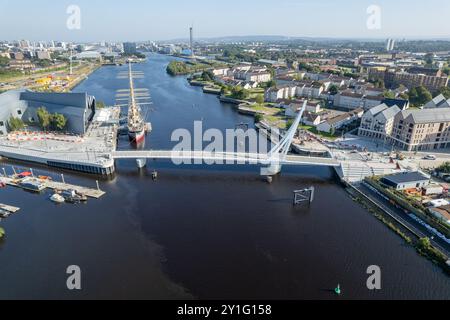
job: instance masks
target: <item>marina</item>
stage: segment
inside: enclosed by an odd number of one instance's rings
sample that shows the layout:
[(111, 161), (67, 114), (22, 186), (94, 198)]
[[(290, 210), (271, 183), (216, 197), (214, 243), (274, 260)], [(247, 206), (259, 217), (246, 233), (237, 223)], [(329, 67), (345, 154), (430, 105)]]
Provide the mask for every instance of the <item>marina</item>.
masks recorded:
[[(0, 177), (0, 181), (6, 185), (31, 191), (36, 192), (40, 192), (46, 189), (50, 189), (54, 191), (65, 192), (65, 191), (74, 190), (78, 193), (86, 196), (91, 198), (98, 199), (105, 195), (105, 192), (99, 189), (97, 184), (97, 189), (75, 185), (64, 182), (60, 182), (48, 179), (44, 179), (37, 177), (31, 177), (21, 178), (17, 175), (9, 176), (4, 175)], [(35, 188), (32, 186), (39, 186)], [(63, 175), (61, 179), (64, 179)]]

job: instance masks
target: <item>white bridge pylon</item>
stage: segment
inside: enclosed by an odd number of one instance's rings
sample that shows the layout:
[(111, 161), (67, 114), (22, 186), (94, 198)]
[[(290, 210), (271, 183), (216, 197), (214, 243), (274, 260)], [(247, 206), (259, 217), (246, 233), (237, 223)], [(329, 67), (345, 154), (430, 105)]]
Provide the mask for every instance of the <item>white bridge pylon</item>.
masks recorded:
[(287, 154), (289, 153), (291, 147), (296, 133), (299, 127), (302, 118), (307, 106), (307, 100), (305, 100), (303, 105), (296, 118), (294, 122), (287, 132), (283, 139), (278, 142), (268, 154), (268, 161), (270, 161), (269, 167), (261, 168), (261, 175), (270, 176), (275, 175), (281, 172), (281, 164), (286, 161)]

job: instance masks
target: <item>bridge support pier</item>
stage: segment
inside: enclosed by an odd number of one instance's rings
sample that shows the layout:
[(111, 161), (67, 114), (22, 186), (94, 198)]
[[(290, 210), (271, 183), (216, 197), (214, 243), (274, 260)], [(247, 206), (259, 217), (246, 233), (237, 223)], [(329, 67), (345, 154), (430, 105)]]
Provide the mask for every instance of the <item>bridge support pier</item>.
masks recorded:
[(271, 164), (270, 166), (261, 168), (261, 175), (264, 176), (274, 176), (280, 173), (282, 168), (280, 164)]
[(139, 169), (143, 169), (146, 165), (147, 164), (147, 160), (145, 159), (136, 159), (136, 163)]

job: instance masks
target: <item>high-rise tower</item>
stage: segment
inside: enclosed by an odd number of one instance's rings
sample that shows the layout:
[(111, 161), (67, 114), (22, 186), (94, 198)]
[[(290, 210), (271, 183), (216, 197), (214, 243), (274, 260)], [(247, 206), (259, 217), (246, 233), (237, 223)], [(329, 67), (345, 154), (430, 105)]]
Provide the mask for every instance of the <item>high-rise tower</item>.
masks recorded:
[(193, 58), (195, 56), (194, 52), (193, 37), (193, 27), (190, 27), (190, 45), (191, 57)]

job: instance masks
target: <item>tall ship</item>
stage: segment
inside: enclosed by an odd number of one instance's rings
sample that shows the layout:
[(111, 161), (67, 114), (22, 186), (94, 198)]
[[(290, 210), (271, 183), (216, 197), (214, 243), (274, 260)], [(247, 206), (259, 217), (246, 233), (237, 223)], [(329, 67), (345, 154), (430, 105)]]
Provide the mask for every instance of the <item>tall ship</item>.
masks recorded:
[[(129, 80), (129, 89), (119, 90), (118, 93), (117, 100), (127, 101), (129, 103), (121, 106), (128, 106), (127, 127), (128, 134), (130, 141), (134, 144), (140, 144), (144, 142), (146, 134), (151, 128), (151, 124), (145, 122), (145, 118), (142, 114), (141, 105), (152, 104), (144, 101), (150, 99), (150, 97), (147, 89), (135, 89), (134, 84), (134, 78), (143, 78), (143, 73), (137, 72), (133, 72), (131, 66), (131, 61), (128, 61), (128, 73), (127, 77)], [(125, 78), (125, 75), (121, 76)]]

